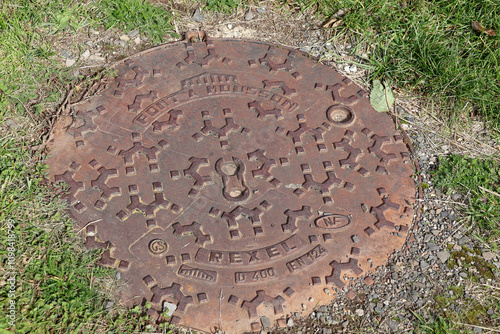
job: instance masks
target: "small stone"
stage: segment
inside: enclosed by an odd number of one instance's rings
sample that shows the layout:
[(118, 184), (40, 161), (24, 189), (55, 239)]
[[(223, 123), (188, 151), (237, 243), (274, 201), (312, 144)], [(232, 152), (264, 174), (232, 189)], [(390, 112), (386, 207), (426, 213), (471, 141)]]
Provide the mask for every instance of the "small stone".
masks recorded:
[(311, 297), (307, 300), (309, 300), (309, 302), (314, 302), (314, 298)]
[(105, 310), (106, 309), (110, 309), (112, 306), (113, 308), (114, 302), (110, 301), (106, 301), (104, 305)]
[(294, 321), (293, 318), (289, 318), (287, 322), (287, 325), (288, 327), (292, 327), (294, 325)]
[(438, 253), (436, 254), (439, 259), (442, 263), (445, 263), (450, 257), (450, 253), (449, 253), (446, 251), (438, 251), (440, 252), (436, 252)]
[(174, 313), (177, 308), (177, 305), (173, 303), (168, 302), (164, 302), (163, 307), (163, 312), (166, 312), (165, 316), (169, 317)]
[(427, 242), (427, 246), (430, 252), (431, 251), (435, 251), (441, 248), (434, 243), (430, 242), (428, 244)]
[(231, 30), (233, 27), (233, 25), (232, 24), (229, 24), (228, 23), (227, 28)]
[(326, 288), (322, 291), (325, 291), (323, 292), (329, 295), (330, 293), (330, 289)]
[(358, 316), (361, 317), (364, 315), (364, 310), (362, 309), (356, 309), (355, 311)]
[(474, 332), (477, 333), (482, 333), (483, 332), (482, 328), (476, 327), (474, 327)]
[(245, 15), (244, 18), (247, 22), (248, 21), (252, 20), (255, 16), (255, 15), (252, 10), (248, 10)]
[(104, 61), (105, 59), (106, 58), (96, 55), (91, 55), (89, 58), (89, 60), (96, 61)]
[(134, 37), (139, 34), (139, 30), (134, 30), (128, 33), (129, 38), (130, 37)]
[(120, 38), (120, 40), (125, 41), (125, 42), (130, 40), (130, 37), (127, 35), (122, 35), (118, 38)]
[(99, 31), (97, 31), (92, 28), (91, 27), (89, 31), (91, 31), (89, 32), (95, 35), (99, 35)]
[(426, 261), (422, 260), (420, 262), (420, 266), (422, 270), (426, 270), (429, 266), (429, 265)]
[(121, 272), (117, 272), (115, 275), (116, 279), (119, 280), (120, 280), (122, 275)]
[(81, 55), (81, 57), (85, 60), (87, 60), (90, 56), (90, 52), (91, 51), (88, 50), (84, 51)]
[(461, 272), (460, 271), (459, 276), (463, 278), (467, 278), (468, 277), (467, 273), (463, 272)]
[(76, 60), (69, 58), (67, 58), (65, 62), (65, 66), (68, 67), (69, 67), (73, 66), (76, 62)]
[(133, 40), (135, 44), (140, 44), (141, 42), (141, 38), (138, 36)]
[(321, 312), (327, 312), (329, 311), (327, 306), (325, 305), (321, 306), (317, 309)]
[(267, 11), (267, 7), (265, 6), (263, 6), (256, 9), (256, 11), (260, 14), (262, 14), (266, 12)]
[(261, 323), (263, 328), (269, 328), (271, 327), (271, 323), (270, 319), (264, 316), (262, 316), (260, 317)]
[(398, 330), (399, 322), (394, 320), (390, 319), (388, 323), (390, 329), (394, 332), (396, 332)]
[(201, 23), (205, 21), (205, 19), (202, 15), (199, 9), (196, 9), (192, 17), (193, 21)]
[(353, 235), (351, 238), (354, 244), (355, 243), (359, 243), (360, 239), (358, 236), (359, 235)]
[(452, 193), (452, 199), (455, 201), (459, 200), (462, 196), (462, 195), (458, 193), (454, 193), (453, 195)]
[(490, 261), (496, 258), (496, 255), (494, 253), (487, 251), (489, 252), (483, 252), (482, 254), (483, 258), (487, 261)]
[(63, 50), (61, 52), (61, 56), (64, 58), (71, 58), (71, 55), (67, 52), (69, 51)]
[(413, 286), (416, 288), (424, 288), (427, 286), (423, 283), (419, 282), (415, 282), (414, 284), (413, 282)]
[(119, 41), (119, 45), (122, 47), (125, 47), (126, 46), (126, 42), (124, 41)]
[(356, 73), (357, 71), (357, 66), (356, 65), (352, 65), (350, 68), (350, 70), (352, 73)]
[(490, 308), (490, 309), (487, 310), (487, 314), (489, 315), (493, 315), (494, 314), (494, 310)]

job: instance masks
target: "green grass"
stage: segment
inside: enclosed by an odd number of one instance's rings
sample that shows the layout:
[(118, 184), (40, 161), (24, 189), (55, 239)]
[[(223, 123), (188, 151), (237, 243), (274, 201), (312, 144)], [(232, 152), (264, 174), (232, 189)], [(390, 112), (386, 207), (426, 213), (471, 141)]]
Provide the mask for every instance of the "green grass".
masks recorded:
[(163, 42), (166, 36), (174, 34), (171, 22), (172, 17), (171, 13), (156, 5), (152, 5), (144, 0), (105, 0), (93, 2), (83, 2), (72, 0), (53, 1), (49, 0), (13, 0), (0, 2), (0, 99), (1, 115), (13, 109), (19, 112), (31, 112), (35, 117), (40, 114), (48, 104), (58, 102), (67, 89), (67, 85), (73, 83), (77, 80), (73, 75), (73, 70), (64, 67), (61, 58), (54, 52), (53, 45), (66, 35), (89, 31), (90, 28), (99, 29), (119, 28), (126, 32), (137, 29), (147, 37), (154, 44)]
[(244, 4), (249, 1), (239, 0), (197, 0), (201, 5), (205, 6), (207, 10), (228, 13), (230, 13), (236, 9), (244, 5)]
[(480, 228), (481, 232), (489, 237), (491, 242), (500, 235), (500, 163), (486, 158), (482, 159), (478, 158), (468, 158), (457, 155), (452, 155), (448, 157), (440, 157), (438, 168), (434, 174), (434, 178), (436, 187), (445, 189), (449, 193), (456, 191), (460, 192), (467, 196), (469, 203), (469, 208), (468, 213), (474, 223)]
[(417, 315), (418, 323), (416, 328), (415, 333), (422, 334), (459, 334), (464, 332), (457, 329), (453, 327), (456, 326), (451, 325), (447, 319), (439, 316), (434, 319), (429, 321), (425, 321), (422, 317)]
[(145, 0), (124, 0), (120, 1), (112, 0), (104, 0), (100, 5), (106, 16), (104, 23), (106, 29), (117, 27), (121, 28), (127, 33), (133, 30), (139, 30), (152, 39), (153, 43), (160, 43), (165, 41), (164, 36), (168, 33), (176, 35), (172, 29), (171, 21), (172, 15), (162, 7), (156, 5), (152, 5)]
[[(406, 1), (392, 0), (296, 0), (287, 2), (302, 10), (313, 9), (326, 20), (336, 13), (340, 8), (346, 9), (342, 25), (334, 29), (334, 33), (341, 35), (345, 41), (345, 33), (352, 39), (352, 55), (362, 56), (365, 50), (369, 51), (367, 62), (374, 68), (370, 74), (371, 79), (386, 78), (395, 83), (398, 87), (412, 90), (440, 100), (446, 108), (441, 117), (453, 120), (463, 116), (464, 110), (480, 114), (496, 128), (500, 123), (500, 7), (497, 0), (411, 0)], [(496, 36), (491, 36), (472, 30), (471, 21), (478, 21), (485, 27), (496, 30)]]

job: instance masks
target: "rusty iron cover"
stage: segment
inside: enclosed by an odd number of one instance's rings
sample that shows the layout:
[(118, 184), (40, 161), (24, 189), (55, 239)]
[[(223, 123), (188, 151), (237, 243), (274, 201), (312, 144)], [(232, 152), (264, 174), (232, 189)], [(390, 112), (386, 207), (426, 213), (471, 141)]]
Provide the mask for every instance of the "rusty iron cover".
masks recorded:
[(407, 148), (389, 116), (372, 109), (365, 92), (345, 77), (298, 51), (261, 42), (221, 39), (206, 39), (200, 42), (185, 41), (162, 46), (136, 55), (116, 65), (117, 77), (102, 93), (74, 107), (72, 124), (66, 128), (60, 123), (50, 147), (49, 163), (51, 182), (67, 184), (71, 214), (85, 232), (88, 247), (108, 248), (100, 263), (118, 269), (127, 285), (121, 298), (128, 306), (148, 299), (151, 303), (150, 315), (158, 318), (166, 302), (178, 305), (170, 322), (206, 331), (219, 328), (229, 333), (260, 330), (262, 316), (283, 327), (290, 312), (310, 311), (316, 305), (330, 302), (335, 289), (347, 288), (347, 277), (358, 277), (384, 264), (390, 253), (402, 246), (412, 220), (415, 195), (412, 166)]

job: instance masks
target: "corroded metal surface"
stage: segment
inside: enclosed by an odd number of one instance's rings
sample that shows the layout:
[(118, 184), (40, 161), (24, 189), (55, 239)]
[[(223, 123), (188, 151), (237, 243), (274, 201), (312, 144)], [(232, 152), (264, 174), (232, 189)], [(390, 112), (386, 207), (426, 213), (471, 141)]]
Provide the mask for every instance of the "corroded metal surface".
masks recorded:
[(415, 191), (408, 151), (390, 118), (372, 109), (364, 91), (336, 72), (293, 50), (259, 42), (215, 39), (197, 43), (181, 42), (156, 48), (132, 57), (116, 66), (117, 77), (102, 94), (74, 107), (74, 122), (65, 129), (61, 123), (51, 146), (49, 161), (51, 181), (66, 183), (72, 214), (88, 236), (86, 246), (108, 248), (100, 263), (117, 268), (128, 286), (121, 299), (128, 305), (147, 299), (152, 305), (151, 315), (157, 318), (165, 302), (177, 304), (177, 308), (170, 320), (174, 323), (208, 331), (221, 328), (229, 333), (261, 329), (261, 317), (266, 317), (283, 327), (288, 312), (307, 310), (332, 298), (324, 291), (346, 288), (346, 277), (357, 277), (382, 264), (393, 250), (401, 247), (412, 219)]

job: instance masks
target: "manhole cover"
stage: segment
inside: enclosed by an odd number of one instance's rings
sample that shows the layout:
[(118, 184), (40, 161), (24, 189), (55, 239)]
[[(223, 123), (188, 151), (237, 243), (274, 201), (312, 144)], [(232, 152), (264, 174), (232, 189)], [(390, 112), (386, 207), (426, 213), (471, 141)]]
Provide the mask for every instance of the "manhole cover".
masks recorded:
[(208, 331), (218, 328), (231, 332), (258, 330), (264, 325), (286, 325), (285, 316), (291, 312), (309, 311), (316, 305), (328, 302), (335, 290), (347, 287), (346, 277), (357, 277), (382, 264), (393, 250), (401, 247), (412, 219), (415, 190), (409, 153), (389, 116), (372, 110), (366, 93), (348, 79), (297, 51), (265, 43), (239, 40), (215, 39), (201, 42), (181, 42), (156, 48), (134, 56), (116, 66), (117, 77), (101, 94), (75, 106), (73, 124), (56, 132), (49, 161), (52, 182), (66, 182), (72, 214), (87, 234), (87, 247), (110, 247), (103, 255), (102, 264), (118, 268), (128, 286), (121, 299), (128, 304), (149, 300), (155, 311), (176, 308), (170, 320), (174, 323)]

